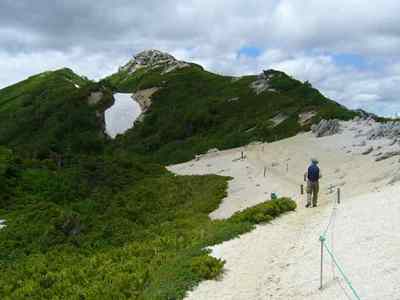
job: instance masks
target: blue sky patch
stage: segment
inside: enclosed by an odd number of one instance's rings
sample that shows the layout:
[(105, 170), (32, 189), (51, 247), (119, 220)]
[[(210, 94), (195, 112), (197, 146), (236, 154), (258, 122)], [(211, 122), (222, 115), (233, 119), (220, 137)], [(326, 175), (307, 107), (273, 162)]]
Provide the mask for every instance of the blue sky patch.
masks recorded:
[(342, 53), (340, 54), (336, 54), (332, 55), (333, 58), (336, 64), (344, 66), (352, 66), (358, 68), (364, 68), (368, 65), (365, 58), (363, 56), (355, 54), (346, 53)]
[(257, 57), (261, 55), (262, 51), (261, 49), (253, 46), (245, 46), (241, 48), (240, 48), (238, 52), (238, 55), (240, 56), (244, 55), (243, 56), (253, 57)]

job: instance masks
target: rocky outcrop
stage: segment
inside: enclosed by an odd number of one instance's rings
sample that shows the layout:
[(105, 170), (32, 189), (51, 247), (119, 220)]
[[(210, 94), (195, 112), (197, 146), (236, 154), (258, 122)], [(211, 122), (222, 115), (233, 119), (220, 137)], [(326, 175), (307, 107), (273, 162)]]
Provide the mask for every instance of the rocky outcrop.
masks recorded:
[(252, 82), (250, 85), (250, 86), (255, 92), (258, 95), (267, 90), (272, 92), (277, 91), (271, 87), (270, 83), (270, 79), (274, 77), (274, 74), (268, 71), (264, 71), (264, 72), (257, 76), (257, 77), (256, 81)]
[(268, 121), (271, 121), (273, 123), (272, 127), (276, 127), (277, 126), (283, 122), (287, 119), (288, 119), (288, 116), (282, 113), (279, 113), (279, 114), (275, 116)]
[(313, 117), (318, 114), (314, 111), (308, 111), (310, 112), (306, 112), (299, 114), (299, 123), (302, 127), (303, 126), (310, 122)]
[(400, 138), (400, 122), (387, 122), (389, 123), (378, 124), (380, 125), (376, 127), (367, 132), (366, 137), (367, 135), (367, 139), (372, 140), (374, 140), (382, 138), (395, 139)]
[(146, 68), (147, 69), (154, 69), (161, 68), (161, 74), (165, 74), (173, 71), (177, 69), (181, 69), (190, 66), (190, 64), (186, 62), (175, 59), (172, 55), (156, 50), (147, 50), (138, 54), (124, 66), (119, 69), (119, 71), (126, 71), (131, 74), (135, 72), (140, 69)]
[(95, 92), (93, 92), (89, 95), (88, 100), (88, 104), (91, 105), (95, 105), (97, 104), (102, 100), (103, 96), (103, 92), (99, 91)]
[(335, 119), (331, 120), (327, 120), (323, 119), (318, 124), (314, 124), (311, 128), (312, 132), (314, 133), (316, 137), (320, 137), (332, 135), (336, 134), (340, 132), (340, 125), (339, 121)]

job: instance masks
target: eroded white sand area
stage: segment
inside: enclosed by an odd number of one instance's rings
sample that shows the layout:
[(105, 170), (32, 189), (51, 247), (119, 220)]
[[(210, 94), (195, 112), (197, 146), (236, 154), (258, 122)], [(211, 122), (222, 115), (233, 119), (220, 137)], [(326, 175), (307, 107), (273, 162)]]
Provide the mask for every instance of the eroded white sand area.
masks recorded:
[[(356, 299), (325, 250), (324, 269), (324, 288), (319, 291), (320, 269), (320, 247), (319, 236), (328, 226), (338, 186), (341, 190), (341, 203), (336, 210), (336, 217), (332, 219), (327, 236), (327, 245), (332, 250), (344, 272), (361, 299), (400, 299), (400, 284), (397, 279), (400, 275), (400, 200), (400, 187), (397, 183), (399, 164), (397, 155), (376, 162), (378, 157), (397, 152), (398, 144), (387, 138), (367, 139), (364, 134), (378, 125), (367, 121), (342, 123), (342, 133), (317, 139), (311, 132), (273, 143), (253, 145), (238, 149), (210, 153), (190, 162), (173, 166), (168, 169), (179, 174), (203, 174), (212, 173), (234, 177), (229, 184), (228, 195), (217, 210), (211, 214), (211, 218), (225, 218), (244, 208), (269, 199), (271, 192), (291, 197), (298, 203), (298, 209), (235, 239), (212, 247), (212, 255), (226, 260), (225, 272), (219, 281), (204, 281), (193, 291), (189, 293), (186, 299)], [(306, 195), (300, 195), (300, 187), (311, 156), (319, 159), (323, 177), (321, 181), (320, 199), (318, 208), (304, 208)], [(240, 159), (242, 150), (246, 158)]]
[(105, 118), (106, 132), (111, 138), (115, 138), (118, 134), (122, 134), (129, 129), (133, 127), (135, 120), (139, 117), (142, 112), (140, 105), (135, 101), (132, 94), (124, 93), (117, 93), (113, 95), (115, 100), (114, 105), (105, 111)]

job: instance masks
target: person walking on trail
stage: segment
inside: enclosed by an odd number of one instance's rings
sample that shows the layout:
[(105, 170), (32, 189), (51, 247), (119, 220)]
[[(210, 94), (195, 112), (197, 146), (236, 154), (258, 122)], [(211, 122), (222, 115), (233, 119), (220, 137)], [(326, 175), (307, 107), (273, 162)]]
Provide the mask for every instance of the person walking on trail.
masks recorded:
[[(322, 176), (320, 170), (318, 166), (318, 160), (314, 158), (312, 160), (311, 158), (311, 163), (305, 175), (305, 176), (307, 180), (307, 186), (306, 190), (307, 194), (307, 202), (306, 206), (307, 208), (311, 206), (311, 203), (313, 208), (314, 207), (318, 206), (317, 205), (319, 189), (319, 180)], [(311, 202), (312, 199), (312, 203)]]

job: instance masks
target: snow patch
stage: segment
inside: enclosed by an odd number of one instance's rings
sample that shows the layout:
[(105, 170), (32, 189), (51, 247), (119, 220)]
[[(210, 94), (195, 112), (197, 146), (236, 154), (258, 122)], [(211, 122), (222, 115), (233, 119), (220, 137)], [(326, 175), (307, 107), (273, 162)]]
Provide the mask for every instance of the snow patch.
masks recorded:
[(106, 132), (111, 138), (115, 138), (119, 134), (125, 133), (128, 129), (132, 128), (135, 122), (142, 112), (140, 105), (136, 101), (132, 94), (122, 93), (117, 93), (113, 95), (115, 100), (114, 105), (105, 111), (105, 118)]
[(0, 220), (0, 230), (6, 226), (5, 224), (5, 220)]

